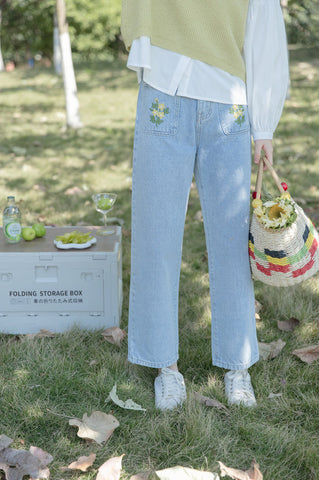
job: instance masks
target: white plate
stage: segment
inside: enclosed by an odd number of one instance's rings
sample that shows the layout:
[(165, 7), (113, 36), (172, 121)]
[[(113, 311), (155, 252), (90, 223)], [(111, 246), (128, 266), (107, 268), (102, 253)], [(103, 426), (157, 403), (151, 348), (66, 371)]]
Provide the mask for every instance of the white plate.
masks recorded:
[(54, 243), (57, 248), (62, 249), (85, 249), (96, 243), (96, 239), (94, 236), (92, 239), (85, 243), (80, 244), (72, 243), (65, 244), (60, 241), (58, 241), (54, 240)]

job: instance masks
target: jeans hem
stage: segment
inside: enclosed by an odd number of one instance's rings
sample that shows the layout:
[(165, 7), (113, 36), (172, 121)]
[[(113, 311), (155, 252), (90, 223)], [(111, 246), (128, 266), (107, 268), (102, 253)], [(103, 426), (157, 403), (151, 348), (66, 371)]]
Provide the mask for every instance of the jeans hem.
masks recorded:
[(178, 357), (177, 357), (172, 360), (164, 362), (151, 362), (142, 360), (129, 355), (127, 360), (131, 363), (136, 364), (142, 366), (154, 368), (165, 368), (177, 363), (178, 359)]
[(233, 364), (216, 360), (213, 357), (213, 365), (219, 367), (224, 368), (230, 370), (245, 370), (247, 369), (256, 363), (259, 359), (259, 354), (251, 360), (251, 361), (244, 364), (240, 363), (241, 364)]

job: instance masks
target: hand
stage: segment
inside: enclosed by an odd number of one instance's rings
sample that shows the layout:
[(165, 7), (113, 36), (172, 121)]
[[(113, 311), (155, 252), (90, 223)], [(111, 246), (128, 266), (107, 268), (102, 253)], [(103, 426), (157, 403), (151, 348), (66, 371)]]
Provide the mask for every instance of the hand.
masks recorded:
[[(263, 151), (265, 157), (266, 157), (271, 164), (273, 164), (273, 144), (271, 139), (267, 139), (263, 140), (256, 140), (254, 143), (255, 148), (254, 151), (254, 162), (258, 165)], [(268, 167), (263, 168), (266, 170), (267, 168)]]

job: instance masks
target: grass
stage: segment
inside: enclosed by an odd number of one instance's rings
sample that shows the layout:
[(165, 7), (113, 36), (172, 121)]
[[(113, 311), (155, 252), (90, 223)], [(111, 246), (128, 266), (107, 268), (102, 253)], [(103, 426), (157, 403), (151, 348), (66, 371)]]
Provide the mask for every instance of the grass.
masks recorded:
[[(319, 280), (318, 276), (295, 288), (277, 289), (255, 282), (256, 297), (263, 305), (257, 328), (259, 341), (270, 342), (280, 338), (287, 343), (280, 356), (269, 362), (259, 362), (250, 369), (258, 401), (257, 409), (231, 408), (226, 412), (198, 405), (192, 393), (196, 391), (225, 403), (223, 388), (223, 370), (211, 366), (210, 339), (210, 309), (206, 250), (203, 225), (197, 214), (200, 209), (196, 188), (191, 191), (185, 229), (180, 298), (180, 368), (186, 379), (189, 397), (182, 409), (162, 414), (156, 411), (153, 404), (153, 383), (155, 371), (129, 364), (126, 359), (126, 342), (120, 348), (106, 343), (99, 331), (72, 330), (52, 338), (34, 339), (0, 334), (0, 432), (14, 439), (14, 447), (28, 449), (30, 445), (36, 445), (51, 453), (54, 459), (50, 467), (52, 480), (95, 479), (98, 466), (110, 457), (125, 454), (121, 479), (128, 479), (135, 473), (179, 465), (218, 472), (218, 460), (235, 468), (247, 469), (255, 457), (266, 480), (288, 479), (297, 480), (319, 479), (319, 393), (318, 362), (308, 366), (290, 354), (294, 349), (319, 342)], [(62, 80), (50, 69), (38, 67), (32, 70), (21, 67), (10, 73), (1, 73), (0, 158), (1, 168), (0, 197), (3, 208), (7, 194), (15, 194), (22, 211), (24, 225), (41, 219), (49, 224), (64, 225), (100, 224), (101, 218), (94, 209), (91, 197), (93, 192), (111, 190), (119, 194), (113, 214), (124, 220), (123, 252), (124, 303), (121, 327), (127, 329), (130, 253), (131, 160), (137, 87), (134, 74), (126, 70), (123, 60), (111, 64), (75, 65), (83, 129), (75, 132), (64, 129), (65, 116)], [(318, 48), (291, 48), (291, 91), (275, 139), (275, 161), (280, 176), (288, 183), (292, 195), (300, 200), (319, 226), (319, 151)], [(76, 430), (68, 424), (69, 417), (80, 417), (95, 410), (112, 411), (121, 424), (104, 447), (89, 444), (77, 437)], [(144, 413), (124, 410), (105, 401), (115, 382), (120, 399), (131, 398), (148, 410)], [(59, 468), (92, 451), (98, 456), (89, 472), (62, 472)], [(294, 332), (286, 333), (278, 331), (277, 321), (297, 317), (301, 323)], [(269, 393), (282, 393), (280, 397), (268, 399)], [(76, 186), (78, 193), (69, 193)]]

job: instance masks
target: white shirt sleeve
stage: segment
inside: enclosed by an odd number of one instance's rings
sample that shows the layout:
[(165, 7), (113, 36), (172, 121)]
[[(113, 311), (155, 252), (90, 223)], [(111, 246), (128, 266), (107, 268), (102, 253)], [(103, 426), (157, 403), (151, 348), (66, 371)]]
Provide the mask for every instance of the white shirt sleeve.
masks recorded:
[(245, 37), (244, 54), (246, 69), (248, 103), (253, 140), (262, 139), (271, 139), (280, 119), (289, 83), (289, 71), (287, 42), (284, 22), (279, 0), (250, 0)]

